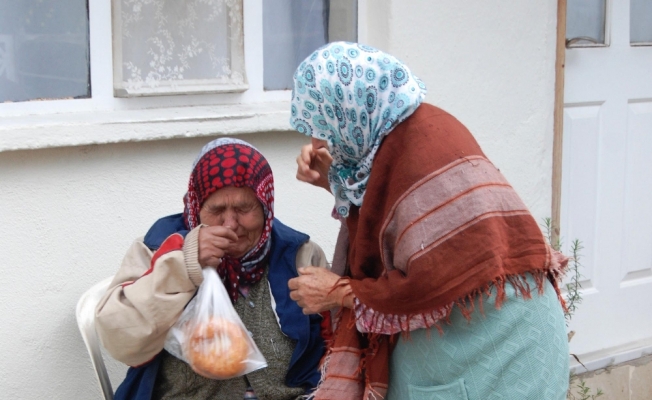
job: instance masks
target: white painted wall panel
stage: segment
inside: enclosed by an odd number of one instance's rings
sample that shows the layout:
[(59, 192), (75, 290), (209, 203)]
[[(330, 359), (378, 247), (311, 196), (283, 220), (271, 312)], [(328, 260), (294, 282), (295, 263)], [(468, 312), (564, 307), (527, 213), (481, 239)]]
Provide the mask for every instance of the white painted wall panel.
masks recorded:
[(569, 255), (573, 240), (581, 238), (583, 248), (581, 261), (583, 265), (582, 274), (582, 285), (586, 290), (594, 285), (592, 281), (594, 275), (596, 240), (595, 221), (597, 217), (598, 197), (598, 149), (601, 129), (600, 104), (578, 104), (564, 108), (564, 137), (562, 183), (563, 198), (561, 212), (561, 229), (564, 235), (561, 239), (563, 252)]
[(650, 199), (652, 192), (652, 164), (650, 159), (652, 155), (652, 101), (628, 103), (627, 146), (624, 221), (625, 228), (623, 232), (623, 256), (621, 264), (622, 285), (627, 286), (652, 282), (652, 209)]

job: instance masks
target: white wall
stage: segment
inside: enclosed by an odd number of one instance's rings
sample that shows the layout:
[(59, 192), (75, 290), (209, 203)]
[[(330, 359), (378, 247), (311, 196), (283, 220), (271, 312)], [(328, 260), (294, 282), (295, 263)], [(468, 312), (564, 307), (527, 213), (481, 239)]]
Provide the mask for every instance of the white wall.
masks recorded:
[[(128, 245), (159, 217), (180, 211), (191, 162), (209, 137), (8, 152), (0, 152), (0, 272), (6, 283), (0, 294), (0, 397), (15, 399), (88, 399), (101, 397), (75, 322), (74, 311), (77, 298), (93, 283), (115, 272)], [(487, 154), (506, 174), (538, 218), (550, 215), (550, 199), (556, 0), (534, 2), (512, 1), (463, 2), (443, 1), (386, 1), (380, 6), (373, 0), (368, 2), (368, 42), (390, 52), (404, 60), (429, 86), (427, 101), (440, 106), (455, 115), (474, 132)], [(331, 255), (338, 224), (328, 216), (332, 205), (325, 193), (294, 181), (297, 149), (308, 140), (297, 133), (275, 132), (239, 136), (255, 145), (268, 157), (276, 176), (276, 215), (294, 227), (310, 234)], [(114, 386), (121, 380), (125, 367), (112, 363), (110, 368)]]
[(407, 64), (428, 86), (426, 101), (445, 109), (465, 124), (476, 137), (486, 154), (501, 170), (523, 198), (538, 219), (551, 216), (551, 187), (556, 25), (556, 0), (526, 1), (512, 0), (468, 1), (396, 0), (379, 4), (373, 0), (368, 0), (370, 43), (396, 56)]

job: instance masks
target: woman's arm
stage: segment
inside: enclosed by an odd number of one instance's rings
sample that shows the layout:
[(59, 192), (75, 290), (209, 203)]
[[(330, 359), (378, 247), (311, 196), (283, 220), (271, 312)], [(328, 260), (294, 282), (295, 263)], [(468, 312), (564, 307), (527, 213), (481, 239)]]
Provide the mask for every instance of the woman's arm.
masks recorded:
[(105, 295), (96, 308), (96, 329), (104, 346), (114, 358), (130, 366), (140, 365), (150, 360), (162, 350), (168, 331), (177, 319), (203, 279), (197, 256), (197, 238), (199, 229), (197, 228), (187, 235), (185, 239), (179, 234), (174, 234), (167, 238), (156, 252), (152, 253), (140, 240), (135, 241), (126, 254), (119, 270)]

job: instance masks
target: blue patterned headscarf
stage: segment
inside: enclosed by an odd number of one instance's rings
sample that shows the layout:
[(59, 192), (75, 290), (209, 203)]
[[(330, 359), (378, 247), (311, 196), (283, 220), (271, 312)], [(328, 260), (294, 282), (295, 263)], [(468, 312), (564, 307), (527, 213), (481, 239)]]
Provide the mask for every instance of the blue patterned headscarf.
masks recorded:
[(348, 216), (351, 204), (361, 206), (374, 157), (384, 137), (416, 110), (426, 95), (426, 86), (411, 73), (408, 67), (392, 56), (371, 47), (360, 44), (344, 42), (333, 42), (317, 50), (301, 63), (294, 75), (294, 86), (292, 95), (290, 124), (299, 132), (328, 142), (333, 161), (328, 178), (332, 192), (335, 197), (335, 214), (344, 218)]

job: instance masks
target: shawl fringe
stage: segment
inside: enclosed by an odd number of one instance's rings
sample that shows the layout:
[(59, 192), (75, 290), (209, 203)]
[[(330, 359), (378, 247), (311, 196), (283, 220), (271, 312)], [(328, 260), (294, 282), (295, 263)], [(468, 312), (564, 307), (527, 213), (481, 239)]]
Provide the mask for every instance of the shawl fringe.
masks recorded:
[[(342, 348), (333, 347), (333, 343), (337, 340), (334, 335), (331, 343), (328, 343), (328, 349), (322, 358), (320, 366), (321, 374), (321, 378), (315, 390), (302, 398), (306, 400), (329, 399), (334, 398), (332, 390), (326, 389), (330, 394), (323, 397), (324, 383), (331, 378), (351, 382), (353, 386), (360, 389), (359, 395), (365, 400), (382, 400), (386, 397), (373, 386), (380, 384), (377, 382), (371, 382), (370, 378), (365, 372), (367, 365), (367, 360), (373, 357), (380, 347), (380, 343), (385, 335), (379, 334), (366, 334), (362, 336), (369, 341), (369, 346), (362, 349)], [(352, 375), (347, 375), (337, 372), (341, 372), (337, 368), (330, 369), (334, 357), (339, 353), (353, 353), (358, 360), (357, 365)], [(356, 318), (352, 316), (347, 320), (343, 321), (344, 310), (342, 307), (333, 318), (334, 324), (338, 325), (343, 324), (349, 328), (355, 330)], [(334, 332), (342, 332), (339, 329)], [(359, 387), (356, 382), (361, 384)]]
[(376, 337), (375, 333), (389, 335), (400, 332), (405, 338), (409, 338), (409, 332), (416, 329), (425, 328), (435, 328), (443, 335), (442, 323), (450, 324), (450, 318), (454, 310), (458, 309), (467, 321), (471, 320), (472, 315), (476, 309), (476, 305), (481, 314), (484, 315), (484, 303), (494, 296), (494, 308), (500, 309), (506, 298), (505, 285), (510, 284), (515, 290), (517, 296), (521, 296), (525, 299), (531, 299), (533, 289), (527, 281), (527, 274), (532, 275), (536, 283), (536, 290), (540, 296), (543, 292), (546, 279), (552, 283), (562, 308), (567, 311), (566, 305), (560, 289), (560, 282), (566, 271), (568, 258), (555, 251), (553, 255), (554, 261), (549, 269), (540, 269), (517, 275), (501, 275), (485, 285), (470, 292), (461, 298), (445, 306), (430, 311), (404, 315), (380, 313), (359, 301), (355, 301), (354, 311), (357, 325), (367, 332), (373, 333), (368, 337), (372, 340)]

